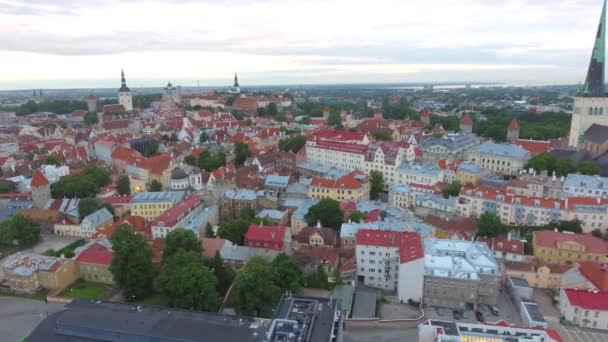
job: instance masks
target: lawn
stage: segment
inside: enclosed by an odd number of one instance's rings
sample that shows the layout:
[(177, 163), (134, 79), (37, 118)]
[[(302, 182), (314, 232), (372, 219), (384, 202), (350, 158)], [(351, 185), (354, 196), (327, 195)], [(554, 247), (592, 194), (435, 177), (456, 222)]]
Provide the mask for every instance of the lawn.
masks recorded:
[(150, 296), (145, 299), (136, 302), (139, 304), (149, 305), (154, 306), (161, 306), (165, 307), (168, 306), (167, 301), (167, 299), (163, 296), (165, 295), (159, 294), (158, 293)]
[(58, 297), (71, 298), (100, 299), (103, 299), (106, 295), (111, 286), (105, 284), (89, 282), (78, 282), (73, 285), (62, 292)]
[(34, 294), (20, 294), (12, 292), (0, 292), (0, 296), (9, 296), (13, 297), (26, 298), (34, 300), (38, 300), (42, 301), (46, 299), (47, 293), (48, 295), (47, 291), (42, 291)]

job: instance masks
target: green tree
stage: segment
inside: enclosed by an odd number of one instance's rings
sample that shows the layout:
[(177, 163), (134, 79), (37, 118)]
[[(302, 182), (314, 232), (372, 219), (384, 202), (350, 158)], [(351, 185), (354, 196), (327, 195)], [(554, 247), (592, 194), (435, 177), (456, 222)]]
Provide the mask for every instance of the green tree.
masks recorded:
[(78, 205), (78, 209), (79, 217), (82, 220), (87, 216), (104, 207), (113, 215), (115, 214), (115, 210), (110, 204), (95, 198), (84, 198), (79, 201)]
[(50, 154), (45, 157), (43, 164), (48, 165), (53, 165), (57, 166), (60, 164), (59, 159), (55, 156)]
[(382, 141), (392, 141), (393, 139), (392, 135), (390, 133), (381, 131), (377, 131), (372, 134), (375, 140)]
[(215, 238), (213, 228), (210, 223), (207, 223), (205, 227), (205, 237), (208, 238)]
[(235, 244), (239, 245), (243, 245), (245, 236), (250, 224), (249, 220), (240, 219), (236, 219), (222, 224), (218, 227), (217, 233), (217, 237), (228, 240)]
[(163, 273), (161, 277), (162, 288), (170, 306), (185, 309), (207, 311), (215, 311), (219, 307), (220, 299), (217, 289), (217, 281), (214, 275), (207, 267), (202, 265), (200, 259), (200, 255), (195, 252), (183, 250), (180, 250), (176, 253), (171, 255), (164, 263)]
[(274, 309), (281, 295), (281, 291), (274, 281), (274, 273), (269, 263), (263, 259), (258, 257), (253, 257), (239, 273), (233, 285), (233, 289), (235, 305), (235, 309), (238, 314), (259, 317), (271, 317)]
[(16, 214), (9, 219), (0, 223), (0, 245), (13, 246), (29, 246), (33, 245), (39, 241), (40, 231), (40, 224), (20, 214)]
[(319, 264), (315, 272), (308, 276), (305, 281), (305, 285), (308, 287), (322, 289), (329, 289), (329, 285), (328, 276), (322, 264)]
[(279, 287), (282, 292), (289, 291), (293, 293), (297, 293), (301, 286), (303, 279), (302, 271), (294, 256), (288, 256), (281, 252), (271, 263), (271, 267), (274, 273), (275, 284)]
[(574, 219), (576, 220), (564, 221), (560, 221), (557, 226), (557, 227), (560, 232), (563, 231), (569, 231), (575, 233), (581, 233), (583, 232), (582, 227), (582, 223), (580, 220)]
[(101, 188), (111, 183), (110, 173), (106, 168), (102, 167), (88, 166), (82, 173), (74, 174), (63, 178), (52, 184), (51, 189), (54, 198), (74, 198), (95, 197)]
[(370, 173), (370, 184), (371, 182), (370, 191), (370, 198), (372, 199), (376, 199), (378, 198), (378, 194), (384, 190), (385, 185), (383, 175), (380, 171), (374, 170), (373, 169)]
[(184, 157), (184, 163), (191, 166), (195, 166), (197, 163), (196, 158), (192, 155), (188, 155)]
[(123, 175), (119, 177), (118, 178), (116, 184), (116, 189), (118, 194), (121, 195), (125, 195), (129, 196), (131, 193), (131, 189), (130, 180), (128, 176), (127, 175)]
[(334, 111), (330, 113), (328, 119), (328, 125), (336, 127), (340, 127), (342, 126), (342, 122), (340, 114), (336, 111)]
[(550, 174), (555, 170), (556, 164), (556, 159), (551, 154), (547, 152), (543, 152), (528, 160), (525, 166), (526, 169), (533, 168), (536, 172), (540, 172), (546, 169)]
[(96, 113), (91, 112), (87, 112), (84, 116), (83, 120), (84, 118), (85, 125), (90, 126), (94, 125), (98, 123), (98, 114)]
[(255, 218), (255, 211), (249, 206), (245, 206), (239, 210), (239, 218), (246, 220), (251, 220)]
[(153, 180), (150, 184), (150, 192), (158, 192), (162, 191), (162, 184), (157, 180)]
[(491, 237), (495, 237), (505, 233), (507, 228), (501, 221), (499, 216), (492, 212), (486, 211), (480, 216), (477, 222), (477, 229), (478, 227), (477, 235), (480, 236)]
[(200, 134), (199, 138), (199, 142), (202, 143), (204, 143), (208, 141), (209, 137), (209, 135), (204, 131), (203, 130)]
[(215, 256), (211, 259), (210, 264), (211, 269), (217, 280), (217, 288), (218, 292), (222, 295), (226, 294), (233, 282), (236, 276), (236, 272), (231, 268), (224, 265), (224, 261), (220, 256), (217, 250)]
[(130, 302), (144, 298), (151, 293), (154, 279), (156, 275), (156, 268), (153, 262), (154, 253), (149, 245), (146, 241), (143, 235), (135, 233), (129, 224), (120, 224), (112, 235), (110, 239), (112, 243), (113, 252), (113, 256), (110, 269), (116, 284), (123, 292), (125, 299)]
[(555, 163), (555, 171), (558, 176), (567, 176), (568, 174), (575, 173), (577, 170), (576, 164), (574, 160), (571, 158), (566, 157), (562, 158), (558, 158)]
[(299, 134), (298, 135), (291, 137), (279, 140), (278, 144), (278, 148), (283, 151), (291, 151), (295, 153), (299, 151), (306, 143), (306, 136)]
[(155, 139), (148, 144), (146, 146), (144, 150), (143, 156), (146, 157), (150, 157), (158, 155), (158, 151), (159, 145), (157, 141)]
[(198, 164), (199, 168), (209, 172), (213, 171), (221, 167), (226, 165), (225, 158), (225, 154), (221, 152), (212, 154), (208, 151), (204, 151), (199, 154)]
[(236, 142), (234, 145), (235, 159), (235, 163), (236, 167), (240, 167), (244, 165), (244, 163), (250, 156), (251, 155), (248, 147), (246, 143), (240, 142)]
[(272, 102), (268, 104), (268, 107), (267, 112), (269, 116), (276, 117), (278, 114), (278, 108), (276, 103)]
[(448, 198), (451, 196), (456, 196), (459, 194), (462, 187), (461, 183), (457, 181), (455, 181), (451, 183), (444, 187), (443, 192), (443, 196), (444, 198)]
[(338, 230), (342, 224), (343, 216), (344, 215), (340, 208), (339, 203), (335, 200), (327, 198), (326, 199), (322, 199), (316, 204), (310, 207), (308, 212), (305, 216), (307, 223), (311, 226), (315, 226), (319, 220), (324, 227), (330, 227), (336, 230)]
[(202, 252), (201, 243), (193, 231), (186, 229), (182, 228), (178, 228), (173, 230), (167, 234), (165, 241), (165, 247), (163, 252), (162, 259), (163, 264), (174, 254), (180, 250), (194, 252), (199, 255), (199, 260)]
[(578, 168), (578, 169), (581, 174), (588, 175), (596, 175), (600, 174), (601, 170), (599, 166), (592, 161), (583, 161), (579, 163)]
[(595, 237), (599, 238), (603, 238), (602, 233), (600, 229), (595, 229), (591, 232), (591, 236), (592, 235)]
[(359, 211), (354, 211), (356, 212), (351, 213), (348, 218), (350, 222), (359, 222), (363, 220), (364, 219), (364, 215), (363, 213)]

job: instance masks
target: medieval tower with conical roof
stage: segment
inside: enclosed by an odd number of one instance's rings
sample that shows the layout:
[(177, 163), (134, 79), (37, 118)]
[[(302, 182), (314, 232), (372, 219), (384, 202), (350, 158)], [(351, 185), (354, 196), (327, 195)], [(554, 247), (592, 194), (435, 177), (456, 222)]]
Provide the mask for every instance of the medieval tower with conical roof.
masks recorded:
[(33, 175), (30, 186), (32, 195), (33, 206), (40, 209), (44, 208), (46, 203), (51, 197), (51, 189), (50, 184), (48, 180), (40, 170), (37, 170)]
[(608, 95), (605, 90), (605, 86), (604, 82), (605, 76), (606, 11), (606, 0), (605, 0), (603, 6), (599, 24), (585, 82), (579, 93), (575, 96), (573, 110), (569, 140), (569, 146), (578, 147), (581, 142), (586, 130), (593, 124), (608, 125)]
[(132, 99), (132, 95), (129, 88), (127, 87), (124, 72), (125, 71), (121, 70), (121, 86), (119, 90), (119, 104), (123, 105), (126, 111), (132, 111), (133, 109)]

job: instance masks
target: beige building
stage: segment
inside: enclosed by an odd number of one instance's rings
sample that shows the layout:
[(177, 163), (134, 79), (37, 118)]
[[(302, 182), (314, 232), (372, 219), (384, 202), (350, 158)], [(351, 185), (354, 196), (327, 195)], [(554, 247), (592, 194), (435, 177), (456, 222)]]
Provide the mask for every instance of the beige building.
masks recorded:
[(350, 201), (365, 200), (369, 199), (370, 184), (369, 177), (360, 171), (353, 171), (348, 174), (338, 179), (313, 178), (309, 187), (308, 194), (309, 198), (314, 198), (321, 199), (328, 198), (336, 200), (345, 200)]
[(85, 246), (75, 260), (77, 264), (81, 279), (87, 281), (108, 284), (114, 284), (113, 277), (109, 269), (113, 257), (111, 243), (104, 237)]
[(472, 163), (464, 162), (457, 166), (456, 173), (456, 179), (461, 185), (470, 184), (477, 185), (482, 177), (490, 175), (490, 170)]
[(133, 197), (131, 206), (132, 216), (140, 216), (149, 221), (152, 221), (173, 206), (182, 201), (185, 196), (185, 191), (163, 191), (161, 192), (146, 192), (136, 193)]
[(495, 143), (491, 141), (487, 141), (472, 150), (469, 154), (467, 159), (477, 165), (490, 170), (493, 174), (508, 175), (516, 175), (523, 169), (525, 164), (531, 157), (530, 152), (517, 145)]
[(66, 288), (80, 277), (78, 271), (75, 261), (68, 259), (42, 256), (34, 254), (24, 253), (17, 253), (7, 257), (3, 260), (0, 269), (0, 280), (7, 285), (13, 291), (21, 293), (34, 293), (42, 289), (53, 291), (60, 291)]
[(240, 214), (242, 208), (249, 207), (255, 211), (258, 211), (258, 192), (254, 190), (244, 189), (229, 189), (224, 192), (220, 199), (219, 203), (220, 221), (225, 222), (237, 218)]
[(510, 261), (504, 261), (505, 270), (508, 276), (522, 278), (526, 280), (530, 286), (538, 288), (561, 288), (562, 276), (570, 267), (561, 265), (550, 265), (545, 263), (539, 259), (535, 258), (528, 262)]
[(549, 264), (572, 265), (578, 262), (591, 261), (598, 263), (606, 263), (608, 254), (608, 241), (593, 236), (589, 234), (576, 234), (564, 232), (550, 231), (535, 231), (533, 234), (533, 242), (534, 256)]
[(53, 225), (53, 230), (55, 235), (70, 236), (74, 236), (83, 237), (85, 236), (81, 229), (81, 227), (79, 224), (75, 224), (68, 220), (64, 219), (58, 222)]
[(415, 196), (412, 192), (409, 186), (405, 184), (399, 184), (391, 187), (388, 196), (388, 200), (389, 204), (402, 208), (406, 209), (410, 209), (412, 207), (414, 198)]

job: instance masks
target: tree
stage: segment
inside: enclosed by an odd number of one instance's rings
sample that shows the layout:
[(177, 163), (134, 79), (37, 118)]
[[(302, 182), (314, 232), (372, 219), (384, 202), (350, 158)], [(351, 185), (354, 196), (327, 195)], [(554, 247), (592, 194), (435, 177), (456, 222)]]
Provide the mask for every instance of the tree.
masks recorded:
[(150, 184), (150, 192), (158, 192), (162, 191), (162, 184), (157, 180), (153, 180)]
[(392, 135), (390, 133), (381, 131), (377, 131), (372, 134), (375, 140), (382, 141), (392, 141), (393, 139)]
[(328, 121), (328, 125), (336, 127), (340, 127), (342, 126), (342, 122), (340, 114), (336, 111), (329, 113)]
[(364, 218), (364, 214), (363, 213), (359, 211), (354, 211), (356, 212), (351, 213), (348, 218), (349, 221), (357, 223), (357, 222), (361, 222)]
[(443, 192), (443, 196), (444, 198), (448, 198), (452, 196), (456, 196), (459, 194), (462, 187), (461, 183), (457, 181), (455, 181), (451, 183), (444, 187)]
[(116, 184), (116, 189), (119, 195), (124, 195), (129, 196), (131, 192), (130, 178), (126, 175), (121, 175), (123, 176), (118, 177)]
[(249, 206), (245, 206), (239, 210), (239, 218), (247, 220), (251, 220), (255, 218), (255, 211)]
[(315, 272), (308, 276), (305, 281), (305, 286), (313, 288), (324, 289), (329, 289), (329, 285), (328, 276), (323, 266), (323, 264), (319, 264)]
[(196, 159), (193, 155), (188, 155), (184, 157), (184, 163), (191, 166), (195, 166), (197, 164)]
[(569, 231), (575, 233), (581, 233), (583, 232), (582, 227), (582, 223), (580, 220), (574, 219), (576, 220), (566, 221), (560, 221), (557, 226), (557, 227), (560, 232), (563, 231)]
[(237, 142), (234, 144), (235, 154), (235, 163), (236, 167), (240, 167), (244, 165), (244, 163), (250, 156), (251, 155), (249, 150), (247, 144), (246, 144), (242, 142)]
[(162, 259), (163, 265), (172, 255), (181, 250), (194, 252), (198, 254), (200, 258), (202, 252), (201, 243), (193, 231), (186, 229), (182, 228), (178, 228), (173, 230), (167, 234), (165, 241), (165, 247), (163, 252)]
[(301, 286), (303, 279), (302, 272), (299, 265), (294, 257), (281, 253), (270, 263), (275, 276), (275, 284), (279, 287), (282, 292), (288, 291), (294, 293), (298, 292)]
[(146, 145), (144, 150), (143, 152), (143, 156), (146, 157), (151, 157), (157, 155), (158, 155), (158, 150), (159, 146), (157, 141), (155, 140), (151, 140), (150, 143)]
[(339, 203), (335, 200), (327, 198), (326, 199), (322, 199), (316, 204), (310, 207), (308, 212), (305, 216), (307, 223), (311, 226), (315, 226), (319, 220), (324, 227), (330, 227), (336, 230), (338, 230), (342, 224), (343, 216), (344, 215), (340, 208)]
[(98, 123), (98, 117), (97, 113), (89, 112), (87, 112), (84, 116), (83, 120), (84, 118), (85, 125), (90, 126), (94, 125)]
[(274, 274), (269, 263), (259, 257), (253, 257), (240, 272), (233, 285), (233, 289), (235, 305), (235, 309), (238, 314), (259, 317), (271, 317), (274, 309), (281, 295), (281, 290), (274, 282)]
[(217, 231), (217, 237), (228, 240), (235, 244), (240, 245), (244, 245), (244, 239), (250, 224), (249, 220), (240, 219), (236, 219), (220, 225)]
[(576, 164), (574, 160), (571, 158), (566, 157), (562, 158), (558, 158), (555, 163), (555, 171), (558, 176), (567, 176), (568, 174), (575, 173), (577, 170)]
[(59, 159), (55, 156), (50, 154), (45, 157), (43, 164), (48, 165), (53, 165), (57, 166), (60, 164)]
[(213, 228), (210, 223), (207, 223), (205, 227), (205, 237), (208, 238), (215, 238)]
[(374, 170), (373, 169), (370, 173), (370, 180), (371, 184), (370, 189), (370, 198), (372, 199), (376, 199), (378, 198), (378, 194), (384, 190), (385, 185), (383, 175), (380, 171)]
[(107, 203), (95, 198), (84, 198), (79, 201), (78, 205), (78, 209), (79, 217), (81, 220), (100, 209), (105, 207), (113, 216), (115, 212), (113, 207), (108, 203)]
[(199, 168), (209, 172), (213, 171), (217, 169), (222, 166), (226, 166), (225, 154), (221, 152), (216, 153), (212, 154), (208, 151), (204, 151), (199, 154), (198, 164)]
[(39, 241), (40, 231), (40, 224), (20, 214), (16, 214), (9, 219), (0, 223), (0, 245), (13, 246), (29, 246), (33, 245)]
[(599, 166), (592, 161), (581, 161), (578, 166), (578, 170), (581, 174), (586, 175), (596, 175), (600, 174), (601, 170)]
[(285, 152), (291, 151), (295, 153), (299, 151), (306, 143), (306, 136), (299, 134), (298, 135), (291, 137), (279, 140), (278, 144), (278, 148), (283, 151), (287, 151)]
[(477, 232), (477, 236), (491, 237), (495, 237), (500, 235), (506, 232), (507, 228), (501, 221), (499, 216), (492, 212), (486, 211), (480, 216), (477, 222), (478, 231)]
[(215, 256), (211, 259), (210, 263), (210, 267), (217, 280), (217, 290), (221, 295), (225, 295), (229, 289), (233, 282), (236, 276), (236, 272), (231, 268), (224, 265), (224, 261), (220, 256), (217, 250)]
[(88, 166), (82, 173), (74, 174), (63, 178), (52, 184), (51, 189), (54, 198), (74, 198), (95, 197), (101, 188), (111, 183), (110, 173), (106, 168), (102, 167)]
[(267, 112), (269, 116), (276, 117), (278, 113), (278, 108), (276, 103), (272, 102), (268, 104), (268, 107)]
[(130, 302), (144, 298), (151, 293), (153, 283), (156, 273), (156, 268), (153, 263), (153, 258), (154, 254), (150, 246), (146, 241), (143, 235), (135, 233), (129, 224), (120, 224), (112, 235), (110, 239), (112, 243), (113, 252), (113, 256), (110, 269), (116, 284), (123, 292), (125, 299)]
[(595, 229), (591, 232), (591, 236), (592, 235), (598, 238), (603, 238), (603, 237), (602, 233), (600, 229)]
[(199, 142), (202, 143), (204, 143), (208, 141), (209, 137), (209, 135), (204, 131), (203, 130), (200, 134), (199, 138)]
[(200, 259), (200, 255), (195, 252), (183, 250), (179, 250), (176, 254), (172, 254), (164, 263), (163, 273), (161, 276), (161, 281), (163, 292), (166, 295), (169, 306), (184, 309), (208, 311), (215, 311), (219, 307), (220, 299), (217, 289), (217, 281), (214, 275), (207, 267), (202, 265)]
[(536, 172), (540, 172), (546, 170), (551, 173), (555, 170), (556, 162), (555, 158), (551, 154), (547, 152), (543, 152), (532, 158), (528, 160), (525, 166), (526, 169), (533, 168)]

